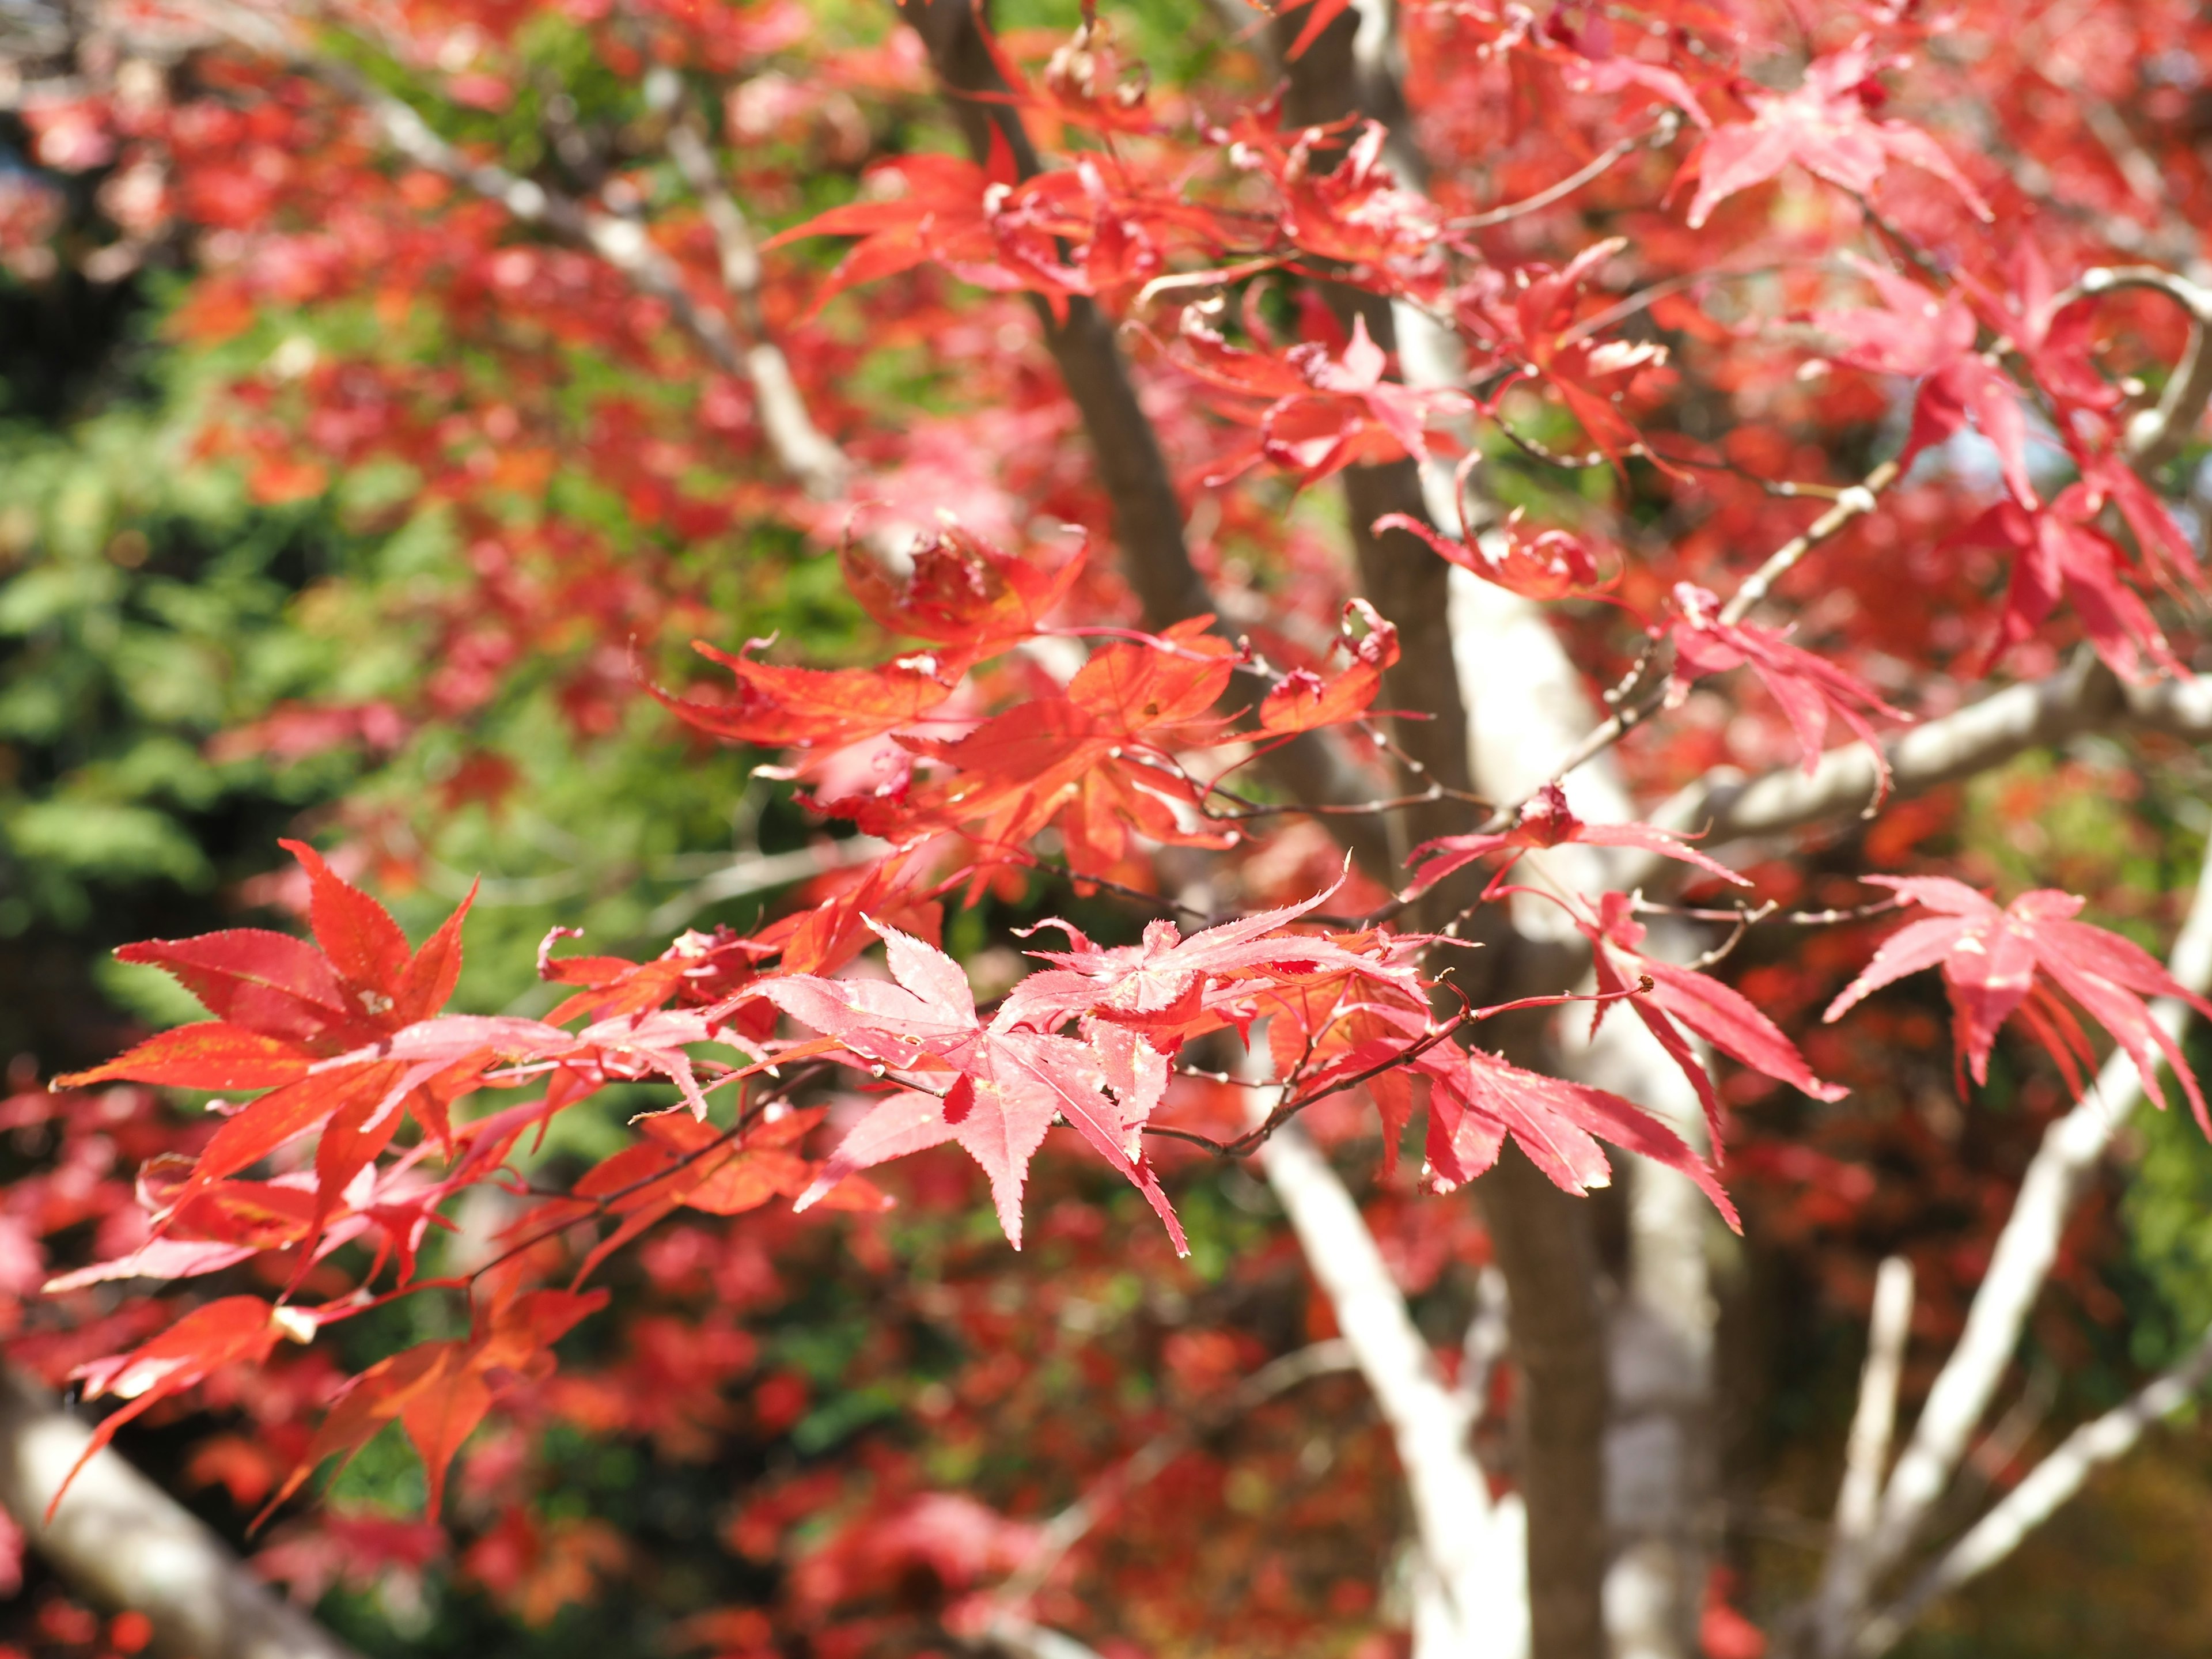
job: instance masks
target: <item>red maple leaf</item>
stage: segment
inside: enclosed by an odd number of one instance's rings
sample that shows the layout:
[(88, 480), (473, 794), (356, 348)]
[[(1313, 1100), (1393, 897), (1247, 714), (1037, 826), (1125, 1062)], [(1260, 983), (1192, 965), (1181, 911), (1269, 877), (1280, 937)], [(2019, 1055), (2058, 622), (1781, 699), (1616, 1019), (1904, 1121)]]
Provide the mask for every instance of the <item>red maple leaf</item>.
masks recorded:
[(726, 653), (702, 641), (694, 641), (695, 651), (728, 669), (738, 679), (734, 700), (713, 703), (678, 697), (648, 684), (650, 694), (688, 724), (723, 738), (766, 748), (830, 750), (912, 723), (951, 696), (973, 659), (969, 653), (914, 653), (872, 669), (821, 670), (765, 664), (745, 653), (771, 642), (751, 640), (738, 654)]
[(1984, 665), (1983, 672), (2043, 625), (2063, 596), (2069, 599), (2094, 648), (2115, 673), (2132, 681), (2144, 678), (2144, 655), (2170, 673), (2186, 672), (2146, 605), (2124, 580), (2129, 562), (2122, 548), (2093, 522), (2110, 491), (2124, 507), (2142, 507), (2131, 492), (2113, 491), (2111, 471), (2100, 471), (2094, 478), (2072, 483), (2046, 507), (2032, 512), (2013, 501), (2000, 501), (1956, 536), (1956, 544), (2002, 548), (2015, 554), (1998, 634)]
[(1774, 177), (1792, 162), (1856, 195), (1869, 193), (1893, 161), (1916, 166), (1942, 179), (1985, 222), (1993, 216), (1988, 206), (1933, 138), (1919, 129), (1895, 120), (1876, 120), (1871, 112), (1886, 97), (1876, 74), (1908, 60), (1876, 61), (1863, 36), (1848, 48), (1808, 64), (1801, 87), (1787, 94), (1753, 91), (1747, 97), (1753, 119), (1712, 130), (1685, 167), (1696, 167), (1699, 184), (1686, 221), (1692, 228), (1702, 228), (1715, 206), (1730, 196)]
[(1057, 208), (1052, 198), (1066, 188), (1057, 174), (1020, 182), (1004, 139), (996, 131), (988, 167), (949, 155), (921, 154), (898, 157), (870, 168), (863, 185), (869, 198), (833, 209), (768, 240), (764, 250), (819, 234), (855, 235), (861, 238), (819, 287), (812, 310), (848, 288), (934, 261), (975, 286), (996, 291), (1031, 289), (1058, 296), (1089, 291), (1086, 276), (1062, 257), (1062, 239), (1085, 233), (1087, 222)]
[(1866, 370), (1921, 379), (1911, 428), (1897, 464), (1901, 471), (1924, 449), (1947, 441), (1963, 427), (1969, 414), (1996, 451), (2007, 486), (2029, 508), (2039, 504), (2026, 461), (2027, 422), (2018, 389), (1996, 362), (1974, 349), (1978, 325), (1972, 308), (1955, 299), (1943, 300), (1902, 276), (1864, 261), (1852, 262), (1883, 301), (1880, 307), (1814, 312), (1813, 325), (1841, 343), (1834, 361)]
[[(1485, 265), (1454, 297), (1461, 319), (1477, 342), (1549, 386), (1601, 453), (1618, 465), (1624, 452), (1642, 447), (1642, 434), (1618, 405), (1639, 374), (1665, 365), (1669, 353), (1664, 343), (1599, 338), (1580, 328), (1576, 313), (1589, 283), (1604, 264), (1627, 246), (1626, 239), (1615, 236), (1591, 244), (1559, 269), (1535, 262), (1509, 270)], [(1516, 383), (1509, 378), (1499, 395)], [(1494, 415), (1498, 396), (1486, 407)]]
[(99, 1423), (46, 1508), (45, 1520), (48, 1524), (77, 1473), (128, 1422), (234, 1363), (258, 1364), (265, 1358), (280, 1334), (306, 1340), (314, 1329), (314, 1316), (298, 1310), (279, 1310), (258, 1296), (234, 1296), (202, 1305), (132, 1352), (87, 1362), (70, 1373), (88, 1401), (112, 1395), (125, 1402)]
[(1070, 936), (1071, 950), (1029, 953), (1054, 967), (1027, 975), (1006, 996), (997, 1019), (1011, 1026), (1054, 1030), (1072, 1018), (1096, 1018), (1144, 1033), (1162, 1053), (1173, 1053), (1188, 1036), (1223, 1023), (1217, 1008), (1255, 988), (1243, 980), (1262, 969), (1272, 989), (1283, 979), (1310, 979), (1321, 974), (1378, 970), (1379, 963), (1326, 937), (1286, 933), (1289, 924), (1315, 910), (1341, 888), (1341, 880), (1304, 902), (1216, 926), (1185, 939), (1172, 920), (1148, 923), (1139, 945), (1099, 948), (1070, 924), (1054, 919), (1038, 925), (1058, 927)]
[[(1684, 1034), (1693, 1033), (1741, 1064), (1823, 1101), (1840, 1100), (1849, 1090), (1818, 1079), (1796, 1045), (1741, 992), (1704, 974), (1642, 953), (1646, 930), (1633, 917), (1629, 896), (1610, 891), (1602, 896), (1595, 921), (1578, 921), (1577, 925), (1591, 942), (1597, 988), (1601, 996), (1623, 997), (1694, 1087), (1704, 1107), (1717, 1162), (1723, 1142), (1720, 1103), (1709, 1073)], [(1601, 1000), (1593, 1011), (1593, 1030), (1615, 1005)], [(1648, 977), (1650, 987), (1631, 997), (1631, 979)]]
[(1749, 884), (1744, 877), (1668, 832), (1641, 823), (1593, 824), (1582, 820), (1572, 811), (1559, 782), (1546, 783), (1521, 808), (1512, 828), (1504, 830), (1437, 838), (1415, 848), (1406, 861), (1417, 866), (1413, 891), (1423, 890), (1467, 865), (1502, 849), (1510, 854), (1498, 872), (1500, 880), (1524, 851), (1546, 849), (1570, 842), (1638, 848), (1696, 866), (1711, 874), (1740, 885)]
[(1742, 1231), (1735, 1210), (1708, 1165), (1672, 1130), (1642, 1109), (1601, 1089), (1523, 1070), (1492, 1054), (1446, 1042), (1430, 1048), (1413, 1063), (1429, 1084), (1430, 1113), (1425, 1152), (1428, 1179), (1440, 1190), (1449, 1190), (1486, 1171), (1495, 1161), (1508, 1133), (1546, 1176), (1564, 1190), (1579, 1194), (1610, 1184), (1611, 1170), (1600, 1140), (1625, 1148), (1687, 1176), (1708, 1195), (1734, 1230)]
[(184, 940), (143, 942), (118, 951), (122, 960), (161, 966), (219, 1018), (159, 1034), (100, 1067), (54, 1080), (58, 1089), (115, 1079), (200, 1089), (273, 1088), (224, 1122), (200, 1155), (187, 1196), (245, 1169), (298, 1134), (336, 1121), (342, 1132), (318, 1157), (319, 1204), (325, 1215), (349, 1182), (386, 1144), (403, 1106), (441, 1140), (448, 1135), (449, 1089), (428, 1088), (455, 1056), (416, 1067), (398, 1064), (378, 1047), (425, 1019), (450, 996), (461, 964), (460, 932), (474, 890), (417, 951), (377, 901), (337, 877), (312, 847), (285, 842), (309, 873), (314, 945), (270, 931), (240, 928)]
[(1431, 424), (1470, 412), (1474, 404), (1465, 393), (1446, 389), (1418, 390), (1386, 378), (1387, 356), (1367, 333), (1364, 318), (1355, 318), (1352, 335), (1337, 356), (1322, 342), (1308, 341), (1274, 353), (1232, 347), (1193, 308), (1184, 311), (1176, 343), (1167, 351), (1171, 362), (1206, 384), (1243, 398), (1267, 400), (1263, 409), (1245, 408), (1240, 416), (1259, 428), (1258, 441), (1208, 480), (1218, 484), (1264, 459), (1297, 472), (1308, 485), (1353, 465), (1383, 464), (1408, 457), (1426, 460), (1432, 452), (1457, 454), (1459, 443), (1446, 432), (1430, 432)]
[(428, 1488), (426, 1514), (434, 1519), (440, 1509), (448, 1470), (462, 1444), (489, 1413), (499, 1388), (510, 1379), (545, 1376), (553, 1369), (552, 1344), (608, 1300), (605, 1291), (580, 1294), (562, 1290), (541, 1290), (501, 1298), (469, 1338), (422, 1344), (381, 1360), (352, 1380), (292, 1470), (261, 1511), (264, 1519), (330, 1457), (341, 1455), (347, 1463), (390, 1423), (399, 1422), (423, 1463)]
[(957, 826), (991, 849), (1016, 849), (1050, 823), (1060, 828), (1070, 866), (1081, 874), (1105, 874), (1127, 854), (1131, 830), (1173, 844), (1218, 847), (1233, 844), (1235, 832), (1212, 829), (1201, 816), (1205, 792), (1174, 762), (1170, 749), (1204, 732), (1194, 727), (1220, 696), (1234, 668), (1231, 647), (1206, 630), (1211, 618), (1195, 618), (1169, 629), (1154, 644), (1111, 646), (1092, 656), (1060, 695), (1018, 704), (955, 740), (901, 737), (904, 747), (955, 769), (953, 776), (914, 791), (915, 825)]
[(759, 993), (804, 1024), (836, 1039), (859, 1064), (909, 1085), (881, 1103), (847, 1136), (800, 1200), (802, 1207), (817, 1200), (855, 1170), (949, 1139), (962, 1145), (987, 1172), (1006, 1237), (1018, 1249), (1022, 1236), (1021, 1194), (1028, 1166), (1055, 1116), (1063, 1119), (1144, 1194), (1164, 1221), (1179, 1253), (1188, 1252), (1182, 1231), (1144, 1152), (1139, 1133), (1166, 1082), (1164, 1065), (1145, 1079), (1121, 1076), (1127, 1091), (1109, 1094), (1109, 1059), (1085, 1041), (1014, 1027), (1003, 1011), (987, 1025), (980, 1019), (963, 969), (941, 951), (888, 927), (878, 926), (895, 983), (794, 975), (763, 981)]
[(1880, 795), (1887, 795), (1890, 779), (1888, 763), (1866, 714), (1873, 712), (1905, 721), (1911, 717), (1886, 702), (1861, 680), (1827, 660), (1789, 642), (1784, 632), (1749, 624), (1722, 622), (1717, 596), (1689, 582), (1677, 583), (1674, 594), (1680, 615), (1672, 629), (1677, 659), (1668, 693), (1669, 704), (1678, 704), (1695, 678), (1748, 665), (1789, 719), (1802, 750), (1804, 770), (1809, 775), (1818, 767), (1832, 714), (1869, 748), (1878, 767)]
[(1598, 580), (1597, 562), (1587, 545), (1571, 532), (1553, 527), (1531, 535), (1523, 529), (1518, 507), (1487, 539), (1474, 535), (1465, 523), (1462, 499), (1462, 539), (1441, 535), (1424, 520), (1400, 513), (1378, 517), (1371, 527), (1377, 534), (1395, 528), (1417, 535), (1445, 560), (1520, 596), (1536, 600), (1554, 600), (1586, 592)]
[(1986, 1083), (1989, 1056), (1999, 1026), (2016, 1013), (2057, 1061), (2079, 1094), (2083, 1083), (2074, 1062), (2093, 1059), (2073, 1015), (2051, 992), (2055, 986), (2106, 1028), (2135, 1064), (2147, 1093), (2163, 1108), (2166, 1103), (2156, 1073), (2160, 1054), (2171, 1066), (2201, 1125), (2212, 1135), (2204, 1097), (2179, 1046), (2151, 1016), (2143, 997), (2174, 997), (2212, 1018), (2212, 1004), (2182, 985), (2142, 949), (2114, 933), (2074, 920), (2085, 901), (2056, 890), (2032, 890), (2002, 909), (1982, 894), (1950, 878), (1863, 878), (1895, 890), (1902, 900), (1938, 913), (1890, 934), (1863, 971), (1832, 1001), (1823, 1018), (1832, 1023), (1868, 994), (1910, 973), (1941, 964), (1954, 1012), (1955, 1053), (1977, 1083)]

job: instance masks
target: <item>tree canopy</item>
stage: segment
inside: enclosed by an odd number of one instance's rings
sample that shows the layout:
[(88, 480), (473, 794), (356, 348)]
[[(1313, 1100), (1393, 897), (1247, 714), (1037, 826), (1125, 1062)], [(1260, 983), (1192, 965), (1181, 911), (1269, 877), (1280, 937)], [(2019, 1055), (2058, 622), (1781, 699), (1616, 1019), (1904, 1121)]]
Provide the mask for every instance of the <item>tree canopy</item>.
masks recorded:
[[(2067, 1502), (2212, 1377), (2211, 1127), (2187, 1022), (2212, 1010), (2203, 417), (2212, 394), (2203, 20), (2171, 0), (2064, 6), (1292, 0), (1278, 7), (720, 0), (341, 5), (139, 0), (8, 15), (0, 230), (8, 426), (0, 434), (0, 905), (12, 1069), (0, 1190), (1, 1483), (28, 1650), (545, 1652), (1498, 1655), (1499, 1659), (2070, 1652), (2107, 1582), (2151, 1599), (2130, 1650), (2194, 1651), (2212, 1625), (2186, 1566), (2080, 1542), (2026, 1614), (1967, 1588), (2058, 1547)], [(122, 1450), (215, 1523), (216, 1624), (90, 1559), (69, 1520), (125, 1490)], [(64, 1424), (40, 1386), (90, 1407), (72, 1488), (9, 1449)], [(282, 1583), (336, 1635), (285, 1625), (246, 1575)], [(2159, 1500), (2201, 1525), (2212, 1494), (2208, 1470)]]

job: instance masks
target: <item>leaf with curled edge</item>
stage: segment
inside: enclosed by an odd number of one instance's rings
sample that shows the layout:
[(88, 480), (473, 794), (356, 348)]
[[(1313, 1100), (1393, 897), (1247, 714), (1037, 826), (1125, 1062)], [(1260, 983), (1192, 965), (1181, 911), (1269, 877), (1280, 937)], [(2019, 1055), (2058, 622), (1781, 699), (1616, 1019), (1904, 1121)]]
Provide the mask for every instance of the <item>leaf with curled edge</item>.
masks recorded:
[(1008, 553), (949, 521), (920, 541), (910, 551), (910, 567), (902, 576), (894, 576), (866, 549), (848, 536), (840, 549), (840, 565), (848, 589), (864, 611), (888, 630), (988, 655), (1038, 631), (1083, 572), (1087, 549), (1083, 541), (1053, 567)]
[(1555, 600), (1589, 592), (1598, 582), (1597, 560), (1581, 539), (1567, 531), (1552, 527), (1528, 536), (1520, 527), (1517, 514), (1492, 533), (1503, 544), (1502, 551), (1486, 545), (1480, 537), (1462, 540), (1443, 536), (1422, 520), (1406, 514), (1389, 514), (1376, 520), (1371, 528), (1378, 535), (1392, 528), (1414, 534), (1444, 560), (1521, 597), (1540, 601)]
[(1984, 1084), (1996, 1035), (2006, 1019), (2018, 1012), (2069, 1073), (2072, 1062), (2051, 1022), (2027, 1006), (2041, 989), (2038, 972), (2103, 1024), (2136, 1066), (2145, 1091), (2163, 1110), (2168, 1103), (2157, 1077), (2160, 1057), (2172, 1068), (2201, 1127), (2212, 1136), (2212, 1115), (2181, 1048), (2150, 1015), (2144, 997), (2173, 997), (2212, 1018), (2212, 1003), (2182, 984), (2146, 952), (2122, 937), (2075, 920), (2085, 901), (2057, 890), (2031, 890), (2001, 909), (1984, 894), (1948, 878), (1863, 877), (1936, 915), (1908, 923), (1886, 939), (1867, 967), (1832, 1003), (1822, 1018), (1831, 1024), (1874, 990), (1927, 967), (1941, 966), (1954, 1012), (1954, 1047), (1960, 1066)]
[(1328, 679), (1309, 670), (1296, 670), (1267, 694), (1259, 707), (1259, 726), (1270, 733), (1286, 735), (1358, 719), (1367, 713), (1381, 687), (1382, 674), (1400, 660), (1399, 631), (1364, 599), (1353, 599), (1344, 606), (1346, 621), (1358, 616), (1364, 625), (1364, 634), (1355, 639), (1346, 628), (1334, 643), (1331, 654), (1341, 650), (1347, 660), (1342, 671)]
[[(130, 1254), (58, 1276), (41, 1287), (50, 1295), (100, 1282), (130, 1279), (173, 1279), (213, 1273), (266, 1251), (286, 1249), (307, 1239), (317, 1230), (315, 1176), (300, 1170), (268, 1181), (227, 1180), (180, 1200), (184, 1187), (167, 1188), (142, 1171), (141, 1199), (149, 1209), (168, 1211), (162, 1231)], [(321, 1231), (311, 1259), (319, 1260), (374, 1224), (358, 1213)], [(371, 1182), (357, 1178), (344, 1197), (356, 1210), (370, 1199)]]

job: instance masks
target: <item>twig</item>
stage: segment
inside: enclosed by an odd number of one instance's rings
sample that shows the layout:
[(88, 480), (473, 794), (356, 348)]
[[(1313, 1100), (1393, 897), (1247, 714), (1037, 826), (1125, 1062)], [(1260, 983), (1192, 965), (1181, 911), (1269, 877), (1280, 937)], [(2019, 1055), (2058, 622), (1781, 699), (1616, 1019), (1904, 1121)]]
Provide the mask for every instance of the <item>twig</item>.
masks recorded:
[(1192, 1420), (1165, 1430), (1092, 1483), (1079, 1498), (1046, 1522), (1029, 1558), (1000, 1589), (994, 1599), (1012, 1609), (1025, 1607), (1072, 1549), (1133, 1492), (1153, 1480), (1187, 1449), (1280, 1394), (1313, 1377), (1358, 1369), (1351, 1345), (1340, 1338), (1322, 1340), (1272, 1360), (1241, 1381), (1230, 1397)]
[(874, 860), (890, 850), (887, 844), (872, 836), (859, 836), (774, 854), (755, 853), (740, 855), (657, 907), (646, 919), (643, 931), (649, 936), (664, 935), (687, 924), (699, 912), (718, 903), (787, 885), (824, 872)]
[(696, 198), (716, 241), (722, 284), (753, 343), (745, 353), (748, 371), (770, 446), (811, 495), (823, 500), (840, 500), (849, 488), (853, 469), (844, 454), (815, 426), (782, 352), (773, 343), (759, 303), (763, 267), (750, 226), (726, 185), (702, 134), (700, 118), (675, 70), (658, 67), (647, 76), (647, 98), (669, 107), (672, 118), (664, 141), (671, 158)]
[(1529, 198), (1449, 222), (1448, 228), (1462, 231), (1486, 228), (1540, 210), (1565, 198), (1605, 173), (1625, 157), (1643, 147), (1662, 148), (1680, 131), (1680, 115), (1670, 108), (1644, 133), (1621, 138), (1577, 171)]
[[(1332, 1081), (1307, 1095), (1285, 1097), (1244, 1133), (1225, 1141), (1170, 1126), (1146, 1124), (1143, 1133), (1194, 1145), (1221, 1157), (1241, 1157), (1264, 1146), (1271, 1139), (1310, 1106), (1413, 1060), (1449, 1039), (1470, 1017), (1463, 1012), (1405, 1048), (1376, 1063)], [(1568, 999), (1528, 999), (1529, 1002), (1544, 1003)]]
[(1730, 933), (1720, 942), (1684, 965), (1692, 972), (1704, 972), (1724, 961), (1732, 953), (1747, 935), (1750, 927), (1772, 912), (1773, 903), (1770, 901), (1767, 904), (1758, 907), (1747, 907), (1737, 911)]
[(1874, 510), (1879, 494), (1898, 477), (1899, 467), (1894, 460), (1881, 463), (1858, 485), (1846, 488), (1826, 511), (1801, 534), (1775, 551), (1738, 589), (1720, 611), (1720, 621), (1726, 625), (1738, 624), (1814, 546), (1838, 532), (1854, 519)]

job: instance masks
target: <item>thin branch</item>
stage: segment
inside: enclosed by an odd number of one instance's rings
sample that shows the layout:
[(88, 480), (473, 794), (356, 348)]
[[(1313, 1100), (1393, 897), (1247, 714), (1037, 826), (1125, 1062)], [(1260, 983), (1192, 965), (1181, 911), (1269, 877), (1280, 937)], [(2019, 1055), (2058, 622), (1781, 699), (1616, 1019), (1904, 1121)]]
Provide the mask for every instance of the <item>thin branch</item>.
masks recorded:
[(846, 457), (814, 424), (783, 353), (772, 343), (759, 301), (763, 268), (753, 232), (707, 145), (698, 114), (675, 71), (662, 67), (647, 76), (647, 94), (668, 104), (673, 117), (664, 141), (671, 158), (696, 198), (715, 239), (723, 286), (753, 343), (744, 355), (763, 423), (772, 447), (810, 494), (824, 500), (840, 499), (850, 486), (852, 468)]
[(2180, 1411), (2212, 1381), (2212, 1331), (2209, 1331), (2189, 1354), (2121, 1406), (2076, 1430), (1899, 1598), (1867, 1625), (1850, 1649), (1856, 1659), (1875, 1659), (1891, 1650), (1929, 1605), (2008, 1557), (2026, 1536), (2078, 1492), (2094, 1470), (2132, 1449), (2150, 1425)]
[(1663, 148), (1679, 132), (1681, 116), (1670, 107), (1649, 131), (1620, 139), (1574, 173), (1526, 198), (1449, 222), (1449, 228), (1460, 231), (1486, 228), (1554, 204), (1602, 175), (1624, 158), (1642, 147)]
[(735, 898), (770, 890), (830, 871), (875, 860), (891, 850), (888, 844), (872, 836), (859, 836), (775, 854), (754, 853), (739, 855), (657, 907), (646, 920), (643, 929), (649, 937), (665, 934), (688, 924), (700, 911)]
[(1726, 625), (1738, 624), (1814, 546), (1838, 532), (1855, 518), (1874, 511), (1878, 496), (1899, 474), (1894, 460), (1881, 463), (1858, 485), (1846, 488), (1826, 511), (1801, 534), (1775, 551), (1738, 589), (1720, 611), (1720, 621)]
[[(2147, 288), (2167, 294), (2188, 311), (2191, 325), (2188, 343), (2156, 408), (2137, 414), (2130, 424), (2125, 441), (2126, 457), (2137, 472), (2150, 473), (2172, 458), (2196, 428), (2212, 396), (2212, 289), (2154, 266), (2098, 268), (2085, 273), (2075, 289), (2083, 295), (2102, 294), (2124, 288)], [(2066, 301), (2063, 293), (2053, 307)]]
[(1831, 1629), (1863, 1604), (1867, 1592), (1865, 1547), (1877, 1519), (1881, 1488), (1888, 1462), (1913, 1303), (1913, 1270), (1908, 1259), (1893, 1255), (1884, 1260), (1878, 1273), (1869, 1324), (1869, 1348), (1862, 1375), (1858, 1401), (1846, 1446), (1845, 1473), (1839, 1490), (1832, 1539), (1820, 1595), (1822, 1626)]
[(1341, 1339), (1329, 1339), (1276, 1358), (1241, 1381), (1228, 1398), (1191, 1421), (1180, 1423), (1158, 1435), (1090, 1486), (1082, 1496), (1047, 1521), (1029, 1558), (1000, 1589), (994, 1599), (1010, 1610), (1025, 1607), (1070, 1551), (1134, 1492), (1152, 1480), (1188, 1449), (1282, 1393), (1315, 1377), (1358, 1369), (1352, 1346)]

